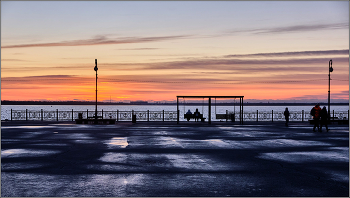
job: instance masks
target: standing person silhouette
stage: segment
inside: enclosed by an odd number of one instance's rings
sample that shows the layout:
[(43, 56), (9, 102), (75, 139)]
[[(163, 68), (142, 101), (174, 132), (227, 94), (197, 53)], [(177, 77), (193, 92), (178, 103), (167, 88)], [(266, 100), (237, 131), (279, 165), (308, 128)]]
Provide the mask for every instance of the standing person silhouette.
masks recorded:
[(320, 116), (321, 119), (320, 124), (320, 132), (322, 132), (322, 126), (325, 125), (327, 133), (329, 131), (328, 126), (328, 113), (326, 107), (324, 106), (321, 111)]
[(199, 112), (197, 107), (196, 110), (194, 113), (194, 117), (196, 122), (198, 121), (200, 113)]
[(314, 133), (315, 131), (316, 126), (319, 132), (320, 131), (319, 126), (319, 121), (320, 117), (321, 109), (319, 106), (319, 104), (316, 104), (315, 107), (313, 107), (311, 111), (311, 116), (312, 114), (314, 121), (314, 125), (313, 129)]
[(286, 121), (285, 126), (288, 126), (289, 118), (290, 113), (289, 112), (287, 107), (286, 106), (284, 113), (285, 119)]

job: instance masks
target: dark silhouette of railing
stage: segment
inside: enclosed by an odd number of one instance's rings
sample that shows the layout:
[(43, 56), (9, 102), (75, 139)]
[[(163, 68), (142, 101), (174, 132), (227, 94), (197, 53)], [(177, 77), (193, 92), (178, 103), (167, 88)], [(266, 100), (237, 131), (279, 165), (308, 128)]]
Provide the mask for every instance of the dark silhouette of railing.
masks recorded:
[[(55, 111), (33, 110), (11, 110), (11, 120), (53, 121), (73, 121), (79, 117), (79, 114), (81, 114), (83, 119), (90, 118), (95, 116), (95, 111), (73, 111), (75, 110), (67, 111), (61, 111), (57, 110)], [(116, 119), (116, 121), (132, 121), (132, 115), (136, 115), (136, 119), (139, 121), (177, 121), (177, 111), (134, 111), (135, 110), (129, 111), (102, 111), (97, 111), (97, 116), (107, 119)], [(258, 111), (253, 112), (249, 112), (245, 111), (243, 114), (243, 120), (246, 121), (272, 121), (270, 122), (279, 121), (285, 121), (283, 111)], [(312, 119), (310, 112), (303, 111), (290, 111), (289, 121), (299, 121), (306, 122)], [(342, 120), (349, 120), (349, 111), (334, 111), (334, 109), (331, 113), (331, 118), (334, 118)], [(240, 119), (239, 114), (234, 114), (236, 121)], [(226, 120), (224, 119), (217, 119), (213, 118), (213, 120)], [(231, 115), (234, 113), (230, 112), (226, 112)], [(181, 119), (185, 120), (184, 118)]]
[[(258, 109), (256, 112), (244, 112), (243, 117), (244, 121), (285, 121), (284, 111), (260, 111), (259, 113)], [(305, 112), (304, 110), (300, 111), (290, 111), (289, 120), (292, 121), (300, 121), (304, 122), (305, 121), (311, 120), (314, 118), (311, 116), (309, 111)], [(332, 119), (348, 120), (349, 116), (349, 110), (347, 111), (334, 111), (333, 109), (331, 116)]]
[[(90, 118), (95, 116), (95, 111), (77, 111), (71, 110), (73, 111), (61, 111), (55, 110), (57, 111), (31, 110), (11, 110), (11, 120), (21, 120), (44, 121), (73, 121), (79, 118), (79, 114), (85, 119)], [(132, 114), (136, 115), (136, 119), (139, 121), (176, 121), (177, 115), (177, 111), (148, 111), (150, 110), (144, 111), (105, 111), (97, 111), (97, 116), (107, 119), (116, 119), (116, 121), (132, 121)]]

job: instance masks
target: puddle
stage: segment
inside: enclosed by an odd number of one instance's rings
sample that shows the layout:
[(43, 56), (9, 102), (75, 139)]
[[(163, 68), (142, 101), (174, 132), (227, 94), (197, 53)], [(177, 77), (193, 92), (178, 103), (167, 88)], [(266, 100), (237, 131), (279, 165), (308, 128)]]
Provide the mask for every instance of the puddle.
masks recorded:
[(1, 158), (10, 157), (33, 157), (49, 155), (55, 154), (60, 152), (61, 151), (45, 150), (38, 150), (20, 149), (8, 149), (6, 150), (2, 150), (1, 153)]
[(118, 153), (114, 153), (110, 152), (111, 153), (105, 153), (104, 156), (99, 159), (99, 160), (103, 162), (116, 163), (126, 163), (127, 159), (127, 155), (125, 154)]
[(2, 164), (1, 169), (1, 171), (6, 171), (21, 170), (25, 170), (29, 169), (38, 168), (44, 167), (49, 165), (51, 164), (45, 163), (37, 163), (39, 164), (33, 163), (27, 163), (29, 162), (24, 163), (18, 162), (13, 162), (15, 163), (10, 163)]
[(24, 132), (23, 135), (17, 136), (20, 138), (33, 138), (39, 135), (42, 135), (48, 132), (49, 131), (32, 131), (28, 132)]
[(274, 160), (278, 160), (287, 162), (292, 163), (300, 163), (315, 162), (315, 161), (322, 162), (326, 162), (324, 161), (331, 162), (344, 162), (348, 163), (349, 159), (347, 153), (342, 153), (330, 151), (326, 151), (318, 152), (313, 151), (311, 152), (289, 152), (269, 153), (262, 153), (258, 158)]
[(168, 133), (168, 131), (161, 131), (157, 132), (154, 132), (155, 135), (167, 135)]
[(73, 133), (71, 134), (65, 134), (63, 135), (67, 137), (67, 139), (71, 139), (82, 140), (95, 139), (91, 137), (87, 134), (83, 133)]
[(225, 148), (229, 148), (233, 146), (231, 145), (229, 145), (231, 144), (224, 141), (221, 139), (206, 139), (208, 140), (204, 140), (202, 141), (208, 142), (216, 147)]
[(1, 129), (13, 129), (11, 128), (18, 129), (16, 128), (24, 129), (29, 128), (27, 129), (40, 128), (53, 128), (56, 126), (1, 126)]
[(183, 143), (184, 142), (180, 139), (171, 137), (159, 137), (160, 141), (159, 139), (159, 144), (157, 145), (161, 145), (167, 147), (167, 148), (172, 147), (179, 147), (184, 148)]
[(218, 139), (208, 139), (203, 141), (216, 142), (224, 142), (222, 140)]
[(127, 137), (115, 137), (113, 138), (106, 143), (107, 144), (111, 146), (119, 146), (121, 148), (125, 148), (129, 145), (127, 141)]
[(277, 139), (273, 140), (269, 140), (253, 141), (259, 144), (260, 143), (269, 147), (274, 147), (278, 146), (275, 144), (280, 144), (286, 147), (301, 147), (320, 146), (332, 146), (332, 144), (319, 141), (298, 140), (287, 139)]

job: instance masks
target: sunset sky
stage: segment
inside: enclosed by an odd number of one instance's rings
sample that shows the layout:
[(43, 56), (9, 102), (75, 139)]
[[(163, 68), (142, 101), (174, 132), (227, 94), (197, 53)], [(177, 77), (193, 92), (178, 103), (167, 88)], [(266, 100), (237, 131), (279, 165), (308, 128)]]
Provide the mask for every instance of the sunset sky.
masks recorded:
[(1, 1), (1, 100), (95, 100), (95, 59), (98, 59), (98, 101), (163, 100), (176, 100), (176, 95), (233, 95), (244, 96), (245, 101), (264, 100), (303, 101), (313, 101), (326, 102), (328, 94), (328, 61), (332, 58), (334, 71), (331, 75), (331, 101), (349, 101), (349, 1), (289, 1), (285, 2), (271, 1), (261, 2), (215, 1), (133, 1), (129, 2), (117, 1), (47, 1)]

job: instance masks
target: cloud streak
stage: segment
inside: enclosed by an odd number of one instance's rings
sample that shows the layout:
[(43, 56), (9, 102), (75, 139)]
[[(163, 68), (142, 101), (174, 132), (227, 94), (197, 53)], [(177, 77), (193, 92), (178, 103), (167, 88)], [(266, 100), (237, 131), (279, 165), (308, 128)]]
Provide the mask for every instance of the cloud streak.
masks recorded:
[(305, 32), (316, 31), (325, 30), (344, 29), (348, 29), (350, 24), (346, 23), (334, 23), (332, 24), (316, 24), (296, 25), (291, 26), (279, 27), (263, 28), (253, 29), (237, 30), (227, 31), (227, 33), (243, 33), (262, 34), (269, 34), (290, 33)]
[(4, 61), (5, 62), (9, 61), (10, 62), (31, 62), (31, 61), (19, 59), (1, 59), (2, 63)]
[(2, 46), (1, 48), (5, 49), (12, 48), (19, 48), (40, 47), (47, 47), (68, 46), (84, 46), (101, 45), (122, 44), (139, 43), (164, 41), (178, 39), (185, 39), (191, 37), (190, 35), (176, 35), (174, 36), (170, 36), (148, 37), (125, 37), (117, 39), (108, 39), (107, 37), (103, 36), (99, 36), (95, 38), (91, 39), (79, 40), (65, 41), (50, 43), (41, 43), (13, 45)]
[[(105, 70), (114, 71), (127, 71), (158, 70), (182, 70), (184, 72), (197, 70), (197, 75), (201, 75), (210, 72), (211, 75), (228, 74), (228, 72), (232, 74), (241, 74), (265, 72), (269, 73), (274, 72), (293, 72), (298, 69), (304, 72), (310, 72), (315, 73), (315, 71), (320, 70), (320, 65), (328, 65), (329, 58), (294, 58), (282, 59), (278, 58), (256, 59), (232, 58), (219, 57), (215, 58), (207, 58), (187, 59), (176, 61), (169, 61), (153, 63), (152, 62), (144, 63), (105, 63), (98, 65)], [(349, 57), (337, 57), (332, 59), (333, 61), (333, 65), (337, 64), (337, 71), (348, 71)], [(65, 66), (53, 66), (44, 68), (48, 71), (65, 70), (75, 71), (85, 69), (86, 65), (69, 65)], [(39, 71), (43, 69), (43, 67), (9, 67), (3, 66), (1, 70), (6, 72), (29, 71)], [(276, 53), (278, 56), (286, 53)], [(268, 54), (266, 56), (273, 56), (276, 54)], [(295, 52), (290, 52), (289, 56)], [(327, 70), (327, 67), (323, 68)]]
[(117, 49), (120, 50), (152, 50), (161, 49), (159, 48), (131, 48), (127, 49)]
[(300, 56), (319, 56), (338, 55), (349, 55), (349, 50), (347, 49), (343, 49), (345, 50), (334, 50), (314, 51), (307, 51), (289, 52), (269, 53), (264, 53), (250, 54), (246, 54), (238, 55), (240, 54), (228, 55), (227, 55), (223, 57), (229, 58), (233, 58), (237, 57), (241, 58), (260, 57), (281, 57)]
[[(329, 60), (328, 58), (311, 58), (299, 59), (295, 58), (291, 59), (269, 59), (261, 60), (253, 59), (255, 60), (235, 59), (203, 59), (183, 61), (177, 61), (160, 63), (156, 63), (149, 65), (143, 67), (142, 69), (197, 69), (234, 70), (240, 70), (251, 71), (255, 70), (261, 71), (268, 66), (274, 70), (290, 70), (290, 68), (283, 67), (281, 66), (300, 65), (304, 65), (303, 69), (310, 67), (310, 69), (316, 69), (311, 65), (316, 64), (327, 64)], [(350, 58), (340, 58), (334, 58), (332, 62), (343, 63), (348, 63)], [(248, 67), (246, 66), (251, 65)]]
[(34, 76), (14, 77), (7, 77), (1, 78), (3, 85), (9, 85), (14, 86), (12, 85), (27, 86), (33, 84), (40, 84), (44, 86), (47, 85), (51, 86), (52, 85), (71, 85), (69, 86), (76, 84), (93, 84), (93, 82), (94, 78), (76, 76), (74, 75), (46, 75), (42, 76)]

